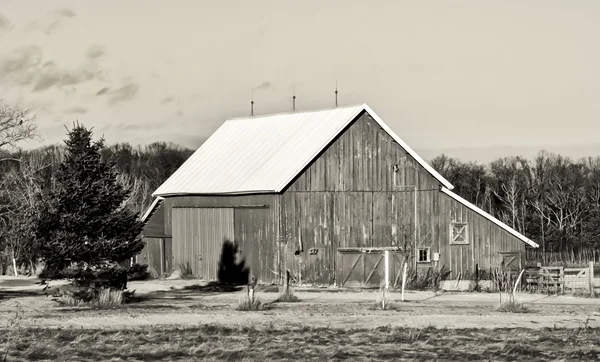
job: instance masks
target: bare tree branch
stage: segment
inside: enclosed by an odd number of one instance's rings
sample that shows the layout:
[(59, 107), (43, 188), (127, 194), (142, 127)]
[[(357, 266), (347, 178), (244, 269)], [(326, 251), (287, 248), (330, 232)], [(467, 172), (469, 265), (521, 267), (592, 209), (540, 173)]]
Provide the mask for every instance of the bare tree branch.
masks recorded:
[(0, 148), (7, 146), (14, 147), (20, 142), (25, 140), (37, 138), (37, 126), (35, 122), (35, 116), (30, 114), (29, 110), (22, 110), (18, 108), (12, 107), (2, 104), (0, 104)]

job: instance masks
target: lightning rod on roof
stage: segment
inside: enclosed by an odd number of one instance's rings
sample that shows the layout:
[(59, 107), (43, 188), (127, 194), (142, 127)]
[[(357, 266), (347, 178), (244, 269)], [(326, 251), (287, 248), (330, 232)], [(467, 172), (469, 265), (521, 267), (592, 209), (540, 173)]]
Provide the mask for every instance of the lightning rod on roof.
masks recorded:
[(338, 106), (338, 87), (337, 80), (336, 80), (335, 97), (335, 103), (334, 108), (337, 108)]
[(295, 112), (296, 110), (296, 100), (295, 89), (295, 85), (293, 88), (292, 106), (292, 112)]

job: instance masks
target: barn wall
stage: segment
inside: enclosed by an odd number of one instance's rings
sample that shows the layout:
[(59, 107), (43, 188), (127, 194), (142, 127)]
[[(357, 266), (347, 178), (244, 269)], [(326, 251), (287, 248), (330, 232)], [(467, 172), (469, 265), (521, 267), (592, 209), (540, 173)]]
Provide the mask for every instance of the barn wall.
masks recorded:
[[(440, 264), (452, 270), (451, 278), (474, 269), (476, 263), (482, 270), (499, 263), (499, 251), (524, 250), (524, 243), (486, 219), (441, 192), (439, 182), (425, 170), (367, 114), (363, 113), (298, 177), (290, 184), (281, 197), (281, 234), (284, 240), (284, 265), (295, 277), (307, 283), (332, 284), (336, 282), (336, 268), (340, 262), (339, 247), (371, 246), (378, 247), (409, 244), (412, 248), (431, 247), (431, 253), (440, 253)], [(450, 245), (450, 224), (454, 222), (468, 222), (469, 243), (465, 245)], [(417, 264), (414, 258), (410, 262), (420, 268), (431, 266), (433, 262)]]
[(165, 211), (163, 202), (160, 202), (150, 216), (146, 221), (143, 230), (143, 235), (146, 237), (156, 237), (160, 238), (165, 236), (165, 232), (164, 228), (165, 224), (164, 218)]
[[(382, 129), (367, 113), (363, 113), (334, 142), (285, 190), (289, 192), (308, 191), (332, 191), (336, 192), (377, 191), (395, 191), (402, 190), (407, 186), (413, 186), (417, 185), (419, 190), (438, 189), (440, 184)], [(398, 165), (398, 172), (392, 172), (394, 165)]]
[[(436, 252), (440, 254), (439, 266), (444, 265), (453, 272), (449, 278), (455, 278), (468, 272), (473, 272), (477, 263), (480, 270), (487, 270), (496, 266), (501, 262), (500, 252), (519, 251), (525, 251), (525, 243), (520, 240), (484, 217), (440, 191), (429, 191), (419, 193), (419, 212), (418, 247), (430, 247), (432, 255)], [(450, 243), (450, 230), (452, 222), (466, 222), (468, 230), (468, 244), (462, 245), (455, 245)], [(425, 267), (435, 265), (431, 263), (419, 263), (419, 266)]]
[[(165, 198), (164, 203), (166, 212), (164, 220), (166, 234), (172, 237), (173, 225), (173, 208), (192, 207), (233, 208), (234, 216), (234, 236), (246, 264), (250, 267), (251, 273), (261, 282), (269, 283), (278, 281), (279, 263), (279, 197), (275, 195), (245, 195), (243, 196), (181, 196)], [(177, 255), (173, 254), (173, 267), (178, 265)], [(194, 227), (187, 230), (179, 230), (183, 232), (193, 233)], [(173, 240), (173, 249), (175, 250), (177, 240)]]

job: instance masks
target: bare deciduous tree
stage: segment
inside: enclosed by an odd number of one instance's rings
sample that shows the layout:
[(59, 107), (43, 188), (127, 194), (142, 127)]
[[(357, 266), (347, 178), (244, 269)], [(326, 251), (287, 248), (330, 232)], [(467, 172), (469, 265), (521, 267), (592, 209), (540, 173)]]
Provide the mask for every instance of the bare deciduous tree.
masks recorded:
[[(37, 138), (37, 126), (35, 122), (35, 116), (32, 115), (29, 110), (22, 110), (16, 107), (11, 107), (7, 105), (0, 103), (0, 148), (7, 147), (15, 147), (20, 142), (26, 140)], [(4, 159), (0, 159), (1, 162)]]

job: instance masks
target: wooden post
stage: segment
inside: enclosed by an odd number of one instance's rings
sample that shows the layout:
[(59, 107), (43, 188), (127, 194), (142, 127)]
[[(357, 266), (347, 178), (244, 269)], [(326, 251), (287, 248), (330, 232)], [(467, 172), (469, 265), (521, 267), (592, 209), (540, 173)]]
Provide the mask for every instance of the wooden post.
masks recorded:
[(407, 274), (407, 264), (405, 261), (403, 268), (402, 288), (401, 291), (401, 300), (404, 301), (404, 294), (406, 282)]
[(562, 265), (560, 268), (560, 274), (559, 279), (561, 294), (564, 294), (564, 287), (565, 281), (564, 268)]
[(518, 279), (516, 281), (513, 291), (513, 299), (514, 301), (514, 296), (518, 287), (520, 282), (521, 282), (522, 276), (525, 270), (526, 269), (522, 269), (521, 273), (519, 275)]
[(286, 276), (284, 278), (284, 284), (283, 293), (284, 295), (288, 293), (289, 285), (290, 275), (289, 270), (286, 270)]
[(589, 284), (590, 294), (593, 298), (594, 296), (594, 263), (595, 262), (591, 261), (589, 263), (589, 273), (588, 271), (589, 277)]
[(13, 249), (12, 256), (12, 260), (13, 266), (14, 276), (18, 276), (17, 266), (15, 257), (14, 256), (14, 251)]
[(385, 250), (384, 254), (385, 258), (385, 290), (387, 291), (389, 287), (389, 278), (390, 280), (389, 273), (389, 250)]

